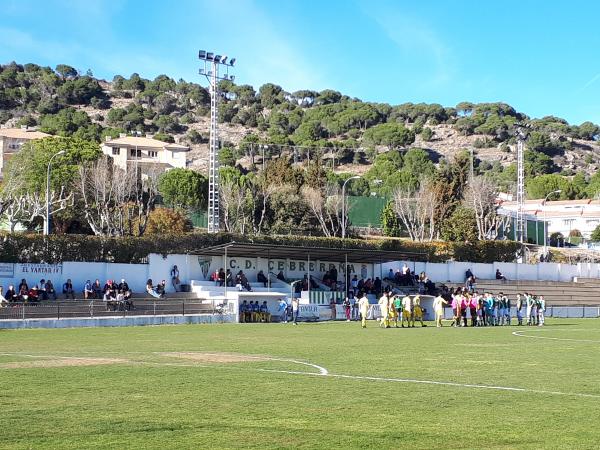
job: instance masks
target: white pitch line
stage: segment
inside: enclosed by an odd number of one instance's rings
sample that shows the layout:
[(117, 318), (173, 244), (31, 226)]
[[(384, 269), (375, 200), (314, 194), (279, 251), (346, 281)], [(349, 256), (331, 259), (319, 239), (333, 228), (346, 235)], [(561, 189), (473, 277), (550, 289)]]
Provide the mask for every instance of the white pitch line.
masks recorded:
[[(579, 342), (594, 343), (600, 343), (600, 340), (573, 339), (571, 338), (561, 338), (542, 336), (535, 336), (524, 334), (527, 331), (515, 331), (511, 333), (515, 336), (524, 338), (541, 339), (561, 341)], [(559, 331), (557, 330), (548, 330), (551, 331)], [(568, 331), (575, 331), (573, 330), (565, 330)], [(537, 330), (540, 331), (542, 330)]]
[(446, 386), (455, 387), (494, 390), (552, 395), (571, 396), (599, 399), (600, 395), (592, 394), (538, 390), (525, 388), (483, 385), (439, 381), (408, 379), (365, 376), (337, 374), (326, 374), (296, 371), (292, 371), (265, 369), (256, 369), (258, 371), (312, 376), (348, 379), (387, 382), (408, 383)]

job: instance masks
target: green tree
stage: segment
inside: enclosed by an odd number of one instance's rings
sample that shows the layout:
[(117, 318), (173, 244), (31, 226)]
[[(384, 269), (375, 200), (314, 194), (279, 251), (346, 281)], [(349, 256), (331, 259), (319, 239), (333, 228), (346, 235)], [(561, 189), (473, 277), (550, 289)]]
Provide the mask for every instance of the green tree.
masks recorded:
[(386, 236), (397, 237), (401, 236), (402, 227), (401, 222), (393, 207), (393, 202), (388, 202), (384, 208), (381, 214), (382, 225), (383, 229), (383, 234)]
[(219, 150), (219, 154), (218, 158), (219, 160), (219, 164), (222, 166), (227, 166), (234, 167), (236, 163), (236, 159), (234, 155), (234, 150), (229, 147), (224, 147)]
[(179, 168), (175, 168), (164, 173), (159, 179), (158, 188), (165, 204), (173, 208), (192, 209), (200, 209), (206, 206), (208, 192), (208, 179), (201, 174), (192, 170)]
[(527, 196), (531, 199), (544, 199), (549, 193), (558, 190), (562, 190), (559, 198), (564, 199), (568, 198), (570, 189), (569, 188), (570, 183), (568, 179), (557, 174), (547, 174), (527, 179), (526, 184), (526, 188)]
[(474, 242), (478, 240), (478, 234), (476, 218), (473, 210), (463, 206), (458, 206), (453, 212), (448, 219), (443, 222), (440, 230), (442, 239), (455, 242)]
[(97, 143), (74, 138), (62, 137), (48, 137), (43, 139), (31, 141), (23, 146), (21, 150), (10, 159), (5, 175), (7, 182), (18, 180), (22, 182), (23, 190), (27, 192), (45, 192), (47, 167), (51, 157), (63, 150), (66, 154), (53, 158), (51, 176), (50, 182), (52, 190), (60, 190), (61, 186), (70, 190), (78, 175), (79, 167), (83, 163), (96, 160), (102, 153)]
[(60, 64), (56, 66), (56, 72), (64, 79), (77, 77), (78, 73), (76, 69), (68, 65), (64, 64)]
[(415, 138), (414, 132), (405, 127), (401, 124), (397, 123), (386, 123), (384, 124), (377, 125), (366, 130), (363, 136), (365, 143), (373, 145), (384, 145), (390, 148), (401, 148), (413, 143)]
[(591, 235), (591, 240), (595, 242), (600, 242), (600, 225), (598, 225), (594, 230)]

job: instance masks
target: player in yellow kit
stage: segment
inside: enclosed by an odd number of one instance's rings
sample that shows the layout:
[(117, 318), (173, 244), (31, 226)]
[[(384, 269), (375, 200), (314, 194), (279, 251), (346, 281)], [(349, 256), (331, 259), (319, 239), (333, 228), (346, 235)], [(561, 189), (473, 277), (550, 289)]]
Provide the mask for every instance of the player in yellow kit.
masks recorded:
[(391, 292), (389, 295), (388, 293), (389, 313), (389, 322), (390, 326), (393, 325), (397, 328), (398, 328), (398, 313), (395, 307), (394, 303), (396, 296), (391, 297)]
[[(402, 300), (402, 313), (401, 326), (404, 327), (404, 323), (405, 319), (408, 327), (410, 327), (410, 322), (412, 318), (412, 300), (409, 295), (406, 295)], [(413, 322), (413, 328), (414, 326), (414, 320)]]
[(420, 322), (422, 327), (426, 327), (426, 326), (423, 322), (423, 313), (422, 309), (420, 305), (420, 296), (416, 295), (413, 300), (413, 313), (412, 320), (413, 326), (414, 328), (414, 324), (415, 320), (421, 321)]

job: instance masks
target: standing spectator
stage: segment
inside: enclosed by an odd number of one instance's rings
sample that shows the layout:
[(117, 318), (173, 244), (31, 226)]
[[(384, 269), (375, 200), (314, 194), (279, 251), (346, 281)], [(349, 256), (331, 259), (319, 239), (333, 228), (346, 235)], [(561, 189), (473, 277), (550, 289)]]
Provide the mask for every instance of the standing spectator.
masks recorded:
[(93, 286), (90, 280), (89, 279), (85, 281), (83, 292), (85, 301), (86, 300), (90, 298), (93, 298), (94, 294)]
[(336, 308), (337, 310), (337, 304), (335, 300), (335, 297), (332, 295), (330, 299), (330, 305), (332, 321), (337, 319), (337, 314)]
[(45, 284), (45, 294), (47, 299), (53, 298), (51, 299), (56, 300), (57, 300), (57, 295), (53, 284), (51, 280), (49, 279), (48, 279)]
[(354, 293), (351, 298), (351, 302), (352, 316), (351, 315), (352, 320), (358, 320), (358, 298), (356, 297), (356, 293)]
[(353, 296), (356, 296), (358, 293), (358, 284), (359, 282), (356, 274), (354, 276), (351, 281), (351, 288)]
[(218, 285), (222, 287), (225, 285), (226, 276), (225, 271), (223, 268), (220, 268), (218, 272)]
[(294, 325), (297, 325), (298, 315), (299, 317), (299, 299), (295, 297), (292, 300), (292, 313), (293, 321)]
[(465, 272), (465, 281), (469, 280), (469, 278), (474, 277), (474, 276), (470, 268)]
[(234, 281), (233, 276), (231, 272), (231, 269), (227, 269), (226, 274), (226, 285), (229, 287), (233, 287), (234, 285)]
[(65, 296), (65, 300), (66, 299), (70, 297), (74, 300), (74, 291), (71, 279), (67, 279), (67, 281), (63, 284), (63, 288), (62, 291)]
[(98, 299), (101, 299), (103, 296), (103, 290), (101, 286), (100, 281), (99, 279), (96, 279), (92, 287), (94, 293), (94, 297)]
[(157, 288), (155, 290), (155, 287), (153, 285), (152, 279), (148, 279), (147, 281), (146, 288), (147, 293), (156, 298), (161, 298), (161, 296)]
[(180, 274), (177, 265), (174, 265), (170, 273), (172, 285), (175, 291), (175, 292), (179, 292), (178, 288), (180, 285)]
[(346, 296), (343, 302), (343, 304), (345, 312), (347, 322), (350, 322), (351, 320), (351, 301), (348, 296)]

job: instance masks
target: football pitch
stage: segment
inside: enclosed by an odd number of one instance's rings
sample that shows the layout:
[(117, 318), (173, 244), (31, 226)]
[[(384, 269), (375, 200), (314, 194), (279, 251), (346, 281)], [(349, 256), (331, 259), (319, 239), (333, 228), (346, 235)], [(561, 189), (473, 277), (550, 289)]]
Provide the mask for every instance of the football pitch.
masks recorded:
[(524, 448), (597, 449), (600, 445), (600, 321), (593, 319), (549, 319), (545, 327), (442, 328), (382, 329), (372, 320), (364, 331), (357, 322), (282, 324), (226, 324), (119, 328), (0, 331), (0, 374), (1, 448), (423, 448)]

